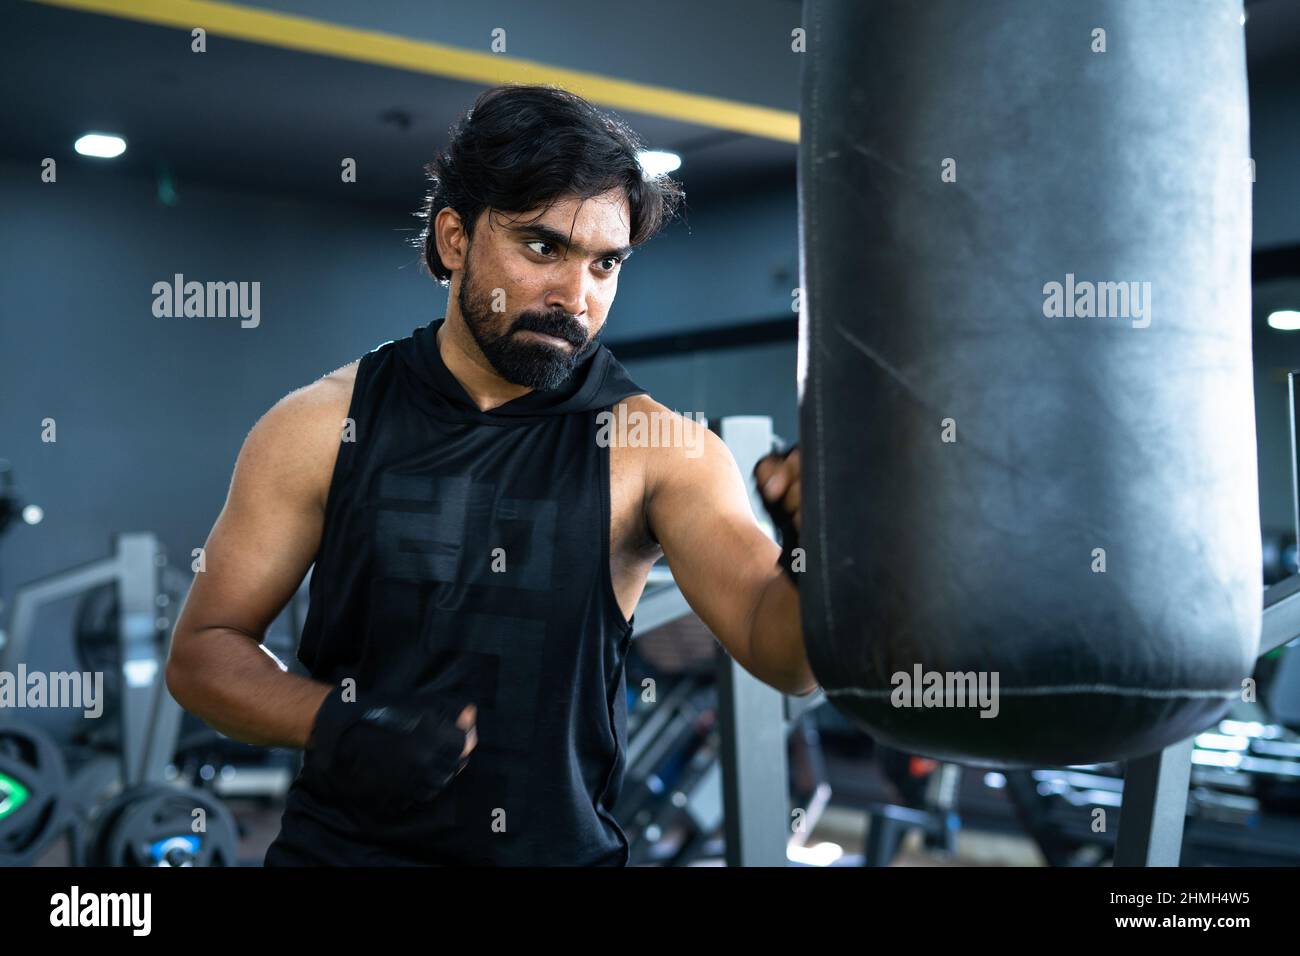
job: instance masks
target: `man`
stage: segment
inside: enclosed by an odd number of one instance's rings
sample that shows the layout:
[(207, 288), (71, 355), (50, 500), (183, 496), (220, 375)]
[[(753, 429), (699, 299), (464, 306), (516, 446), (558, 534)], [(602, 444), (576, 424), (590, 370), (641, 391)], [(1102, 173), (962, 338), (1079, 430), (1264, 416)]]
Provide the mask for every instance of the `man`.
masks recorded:
[[(168, 686), (181, 704), (233, 739), (306, 750), (266, 864), (500, 864), (625, 865), (628, 841), (610, 813), (623, 779), (626, 741), (625, 659), (636, 605), (652, 563), (665, 554), (686, 599), (732, 656), (758, 678), (792, 695), (816, 689), (803, 647), (789, 545), (799, 524), (798, 453), (764, 460), (757, 472), (778, 519), (791, 525), (784, 557), (753, 519), (744, 482), (725, 445), (701, 425), (681, 418), (675, 446), (609, 440), (601, 415), (671, 415), (635, 385), (598, 339), (615, 296), (621, 264), (670, 218), (682, 193), (669, 178), (643, 178), (632, 132), (579, 98), (555, 88), (499, 87), (480, 96), (432, 167), (423, 258), (436, 279), (451, 282), (446, 316), (283, 398), (250, 431), (175, 633), (167, 670)], [(298, 653), (311, 678), (286, 673), (258, 645), (313, 563), (310, 608)]]

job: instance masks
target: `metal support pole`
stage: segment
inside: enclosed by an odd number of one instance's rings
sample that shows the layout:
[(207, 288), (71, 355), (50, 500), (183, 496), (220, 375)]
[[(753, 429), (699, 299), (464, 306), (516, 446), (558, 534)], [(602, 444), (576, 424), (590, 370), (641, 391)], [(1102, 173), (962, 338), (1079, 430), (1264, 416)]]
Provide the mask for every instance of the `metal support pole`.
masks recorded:
[(1190, 737), (1164, 748), (1158, 753), (1126, 762), (1122, 805), (1114, 866), (1178, 866), (1186, 812), (1194, 737)]
[[(790, 824), (784, 695), (752, 676), (719, 649), (718, 678), (726, 858), (728, 866), (786, 866)], [(720, 419), (713, 428), (729, 447), (743, 475), (748, 476), (758, 460), (772, 450), (773, 435), (770, 417), (747, 416)], [(766, 527), (766, 516), (755, 490), (751, 488), (751, 507)]]
[[(122, 746), (125, 782), (130, 786), (148, 780), (147, 754), (162, 680), (162, 669), (159, 657), (157, 620), (160, 612), (158, 601), (162, 555), (157, 537), (149, 533), (124, 533), (116, 538), (116, 552), (118, 565), (119, 633), (121, 644)], [(169, 697), (163, 687), (161, 695)]]

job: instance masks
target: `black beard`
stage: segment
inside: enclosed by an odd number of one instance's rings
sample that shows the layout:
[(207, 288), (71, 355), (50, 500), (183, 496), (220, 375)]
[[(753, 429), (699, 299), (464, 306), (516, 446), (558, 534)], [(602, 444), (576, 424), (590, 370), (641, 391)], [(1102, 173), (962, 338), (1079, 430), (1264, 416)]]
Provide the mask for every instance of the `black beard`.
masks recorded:
[[(469, 269), (467, 264), (458, 292), (458, 303), (462, 317), (481, 351), (497, 374), (511, 383), (537, 390), (555, 390), (567, 382), (576, 368), (597, 346), (598, 334), (587, 339), (579, 323), (563, 312), (547, 313), (523, 312), (506, 331), (499, 333), (495, 330), (497, 314), (491, 311), (485, 297), (473, 294)], [(573, 345), (571, 351), (530, 339), (521, 339), (515, 334), (522, 331), (533, 331), (557, 337)]]

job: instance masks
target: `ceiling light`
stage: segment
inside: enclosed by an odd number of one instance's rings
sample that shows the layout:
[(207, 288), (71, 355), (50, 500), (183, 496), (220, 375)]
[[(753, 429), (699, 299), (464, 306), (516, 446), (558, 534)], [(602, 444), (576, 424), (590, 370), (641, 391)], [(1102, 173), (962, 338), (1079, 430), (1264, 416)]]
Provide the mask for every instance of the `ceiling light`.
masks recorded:
[(99, 158), (114, 158), (121, 155), (126, 149), (126, 143), (124, 139), (115, 135), (99, 133), (89, 133), (80, 137), (74, 144), (75, 151), (81, 155)]
[(637, 153), (638, 160), (643, 170), (643, 177), (652, 178), (672, 172), (679, 168), (681, 164), (681, 157), (677, 154), (672, 152), (655, 150), (642, 150)]

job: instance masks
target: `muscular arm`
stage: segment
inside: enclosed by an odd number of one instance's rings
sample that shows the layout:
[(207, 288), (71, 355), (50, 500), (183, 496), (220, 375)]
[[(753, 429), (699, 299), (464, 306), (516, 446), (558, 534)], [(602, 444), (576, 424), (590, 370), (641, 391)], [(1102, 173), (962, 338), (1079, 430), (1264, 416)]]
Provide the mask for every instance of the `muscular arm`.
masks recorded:
[[(653, 448), (647, 468), (647, 520), (688, 603), (737, 662), (758, 679), (788, 694), (811, 693), (817, 686), (804, 652), (798, 592), (776, 565), (780, 549), (760, 528), (752, 513), (746, 485), (727, 446), (705, 427), (687, 421), (686, 428), (695, 430), (693, 442), (701, 453), (692, 458), (686, 448)], [(668, 410), (641, 397), (642, 410)]]
[(305, 747), (318, 708), (330, 690), (328, 685), (285, 672), (261, 646), (267, 628), (297, 590), (316, 553), (322, 532), (324, 507), (352, 384), (342, 370), (286, 397), (265, 414), (248, 435), (238, 458), (227, 499), (204, 547), (204, 570), (196, 574), (175, 630), (166, 669), (167, 685), (173, 696), (185, 708), (231, 738), (255, 745)]

